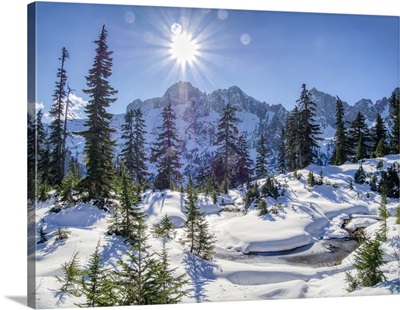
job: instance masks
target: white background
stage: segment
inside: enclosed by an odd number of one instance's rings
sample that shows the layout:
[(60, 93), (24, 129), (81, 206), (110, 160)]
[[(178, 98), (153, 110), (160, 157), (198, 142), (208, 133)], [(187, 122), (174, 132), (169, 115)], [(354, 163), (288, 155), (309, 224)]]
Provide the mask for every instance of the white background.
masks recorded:
[[(0, 106), (2, 111), (0, 115), (0, 161), (1, 165), (0, 174), (0, 242), (0, 309), (8, 310), (19, 309), (26, 309), (26, 276), (27, 272), (26, 261), (26, 102), (27, 77), (26, 72), (27, 47), (26, 43), (27, 15), (27, 4), (32, 1), (18, 0), (2, 1), (0, 12)], [(400, 0), (260, 0), (191, 0), (124, 0), (119, 0), (117, 4), (200, 7), (281, 11), (334, 13), (400, 16)], [(327, 309), (363, 309), (396, 308), (400, 303), (400, 295), (394, 296), (381, 296), (309, 299), (256, 301), (228, 303), (209, 303), (201, 305), (189, 305), (195, 309), (215, 310), (221, 307), (232, 307), (237, 308), (250, 307), (255, 310), (267, 308), (278, 308), (295, 307), (296, 310), (322, 308)], [(186, 309), (188, 304), (174, 306), (146, 306), (146, 309)], [(97, 1), (86, 0), (85, 3), (114, 3), (114, 1), (97, 0)], [(134, 307), (119, 307), (114, 309), (129, 309)], [(61, 2), (80, 2), (65, 0)]]

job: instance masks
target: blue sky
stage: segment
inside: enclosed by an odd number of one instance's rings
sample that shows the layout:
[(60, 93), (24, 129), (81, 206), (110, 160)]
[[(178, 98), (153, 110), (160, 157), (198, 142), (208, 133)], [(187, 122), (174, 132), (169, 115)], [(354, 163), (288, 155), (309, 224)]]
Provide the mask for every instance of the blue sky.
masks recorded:
[[(207, 92), (236, 85), (249, 95), (259, 100), (274, 104), (280, 103), (291, 110), (300, 93), (302, 83), (339, 97), (351, 105), (363, 97), (375, 101), (389, 95), (399, 83), (399, 17), (340, 14), (274, 12), (263, 11), (187, 9), (121, 5), (104, 5), (39, 2), (37, 8), (37, 101), (47, 112), (51, 103), (62, 47), (67, 47), (71, 58), (65, 63), (70, 86), (74, 91), (78, 108), (89, 98), (81, 91), (87, 87), (85, 77), (92, 65), (95, 47), (93, 41), (97, 39), (104, 23), (108, 32), (108, 45), (113, 54), (113, 74), (110, 80), (111, 85), (118, 90), (117, 101), (108, 109), (112, 113), (123, 113), (130, 102), (137, 98), (144, 99), (162, 96), (168, 87), (181, 80), (190, 82), (202, 91)], [(179, 25), (180, 34), (184, 33), (195, 46), (195, 56), (190, 56), (190, 63), (178, 60), (173, 56), (174, 24)]]

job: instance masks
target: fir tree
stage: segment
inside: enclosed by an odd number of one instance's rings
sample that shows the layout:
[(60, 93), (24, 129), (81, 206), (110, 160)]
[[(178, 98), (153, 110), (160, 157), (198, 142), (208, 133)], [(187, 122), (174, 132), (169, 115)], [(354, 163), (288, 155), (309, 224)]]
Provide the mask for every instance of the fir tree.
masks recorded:
[(177, 268), (171, 269), (169, 267), (170, 263), (166, 246), (166, 242), (162, 242), (162, 252), (158, 254), (159, 258), (158, 263), (157, 263), (154, 276), (156, 280), (157, 293), (153, 297), (152, 304), (175, 304), (181, 302), (182, 298), (188, 294), (188, 291), (183, 289), (183, 288), (188, 282), (185, 274), (175, 277), (174, 278), (174, 274)]
[(379, 209), (379, 215), (382, 221), (377, 238), (379, 241), (386, 242), (387, 240), (387, 234), (388, 230), (387, 223), (387, 219), (389, 216), (386, 206), (387, 200), (386, 202), (386, 197), (384, 194), (381, 199), (381, 201)]
[(44, 126), (42, 120), (43, 114), (42, 110), (38, 110), (36, 117), (36, 140), (37, 154), (36, 152), (37, 157), (36, 162), (37, 160), (37, 182), (44, 186), (52, 184), (53, 179), (52, 176), (51, 155), (50, 146)]
[(258, 178), (262, 178), (266, 177), (268, 172), (267, 167), (267, 161), (266, 157), (268, 152), (264, 135), (261, 135), (261, 136), (258, 142), (257, 149), (257, 153), (255, 169), (257, 179)]
[(237, 143), (236, 152), (237, 156), (236, 167), (233, 180), (232, 181), (233, 185), (235, 186), (246, 183), (250, 180), (252, 172), (252, 168), (251, 168), (253, 164), (248, 151), (248, 146), (246, 141), (244, 135), (241, 135), (238, 139)]
[(78, 133), (85, 138), (86, 165), (87, 175), (82, 181), (81, 185), (84, 191), (88, 192), (88, 199), (93, 199), (98, 202), (111, 196), (111, 188), (114, 175), (113, 162), (113, 148), (116, 142), (111, 139), (111, 134), (115, 131), (110, 126), (112, 115), (106, 111), (110, 104), (116, 101), (116, 98), (112, 98), (117, 92), (110, 84), (108, 80), (112, 73), (112, 60), (111, 56), (112, 52), (108, 50), (107, 41), (108, 32), (103, 25), (99, 39), (94, 41), (97, 46), (93, 65), (86, 77), (88, 89), (82, 90), (91, 97), (85, 108), (87, 116), (87, 121), (83, 124), (88, 130)]
[(391, 166), (392, 167), (388, 167), (386, 171), (381, 171), (381, 176), (378, 187), (378, 190), (381, 195), (384, 195), (390, 198), (399, 198), (400, 196), (400, 182), (398, 174), (395, 167)]
[(393, 124), (391, 129), (390, 140), (390, 153), (393, 154), (399, 154), (400, 150), (399, 144), (400, 130), (400, 96), (398, 92), (394, 91), (393, 91), (390, 98), (389, 97), (390, 113), (390, 117), (392, 121)]
[(182, 181), (183, 177), (179, 170), (183, 164), (180, 163), (179, 152), (179, 144), (180, 140), (178, 139), (176, 127), (175, 123), (176, 117), (170, 102), (169, 102), (162, 111), (163, 125), (157, 128), (160, 132), (152, 150), (151, 158), (151, 162), (156, 163), (157, 173), (154, 184), (157, 189), (171, 189)]
[(257, 184), (255, 183), (254, 185), (249, 188), (248, 189), (244, 196), (243, 200), (245, 205), (245, 209), (247, 210), (251, 205), (252, 203), (256, 201), (260, 198), (260, 193)]
[(63, 179), (61, 185), (61, 191), (60, 193), (61, 201), (68, 203), (74, 203), (77, 201), (74, 197), (75, 192), (78, 190), (78, 186), (80, 179), (73, 171), (69, 171), (65, 177)]
[(156, 237), (167, 238), (171, 238), (174, 232), (174, 228), (173, 224), (171, 220), (166, 213), (159, 223), (153, 225), (153, 232)]
[(50, 108), (49, 115), (52, 119), (49, 128), (50, 129), (49, 142), (51, 146), (51, 157), (50, 166), (52, 178), (50, 183), (53, 185), (55, 184), (60, 185), (64, 175), (65, 154), (64, 149), (64, 136), (65, 134), (63, 124), (64, 126), (65, 108), (65, 103), (67, 96), (66, 88), (67, 78), (65, 67), (65, 63), (69, 56), (67, 49), (63, 46), (62, 51), (61, 61), (61, 65), (57, 72), (57, 77), (56, 86), (53, 95), (53, 103)]
[(232, 104), (228, 103), (223, 110), (223, 114), (219, 122), (216, 143), (215, 141), (214, 145), (218, 146), (217, 153), (216, 161), (219, 161), (220, 165), (218, 165), (218, 177), (217, 182), (224, 185), (222, 189), (227, 193), (227, 189), (231, 187), (231, 181), (234, 176), (234, 169), (236, 162), (235, 160), (238, 131), (236, 124), (240, 121), (236, 115), (236, 108)]
[(132, 243), (136, 242), (137, 234), (136, 230), (139, 222), (143, 220), (145, 216), (144, 214), (138, 205), (140, 202), (140, 196), (137, 190), (132, 182), (127, 170), (123, 164), (122, 166), (122, 188), (120, 198), (121, 207), (114, 210), (114, 216), (109, 220), (108, 233), (113, 234), (120, 235), (128, 241)]
[(208, 224), (205, 219), (203, 214), (200, 209), (196, 204), (197, 200), (197, 195), (193, 185), (193, 182), (190, 180), (188, 185), (186, 199), (185, 198), (186, 209), (184, 212), (186, 216), (185, 227), (185, 236), (182, 242), (189, 247), (189, 251), (207, 260), (211, 259), (213, 255), (215, 239), (213, 235), (209, 233)]
[(381, 282), (387, 280), (380, 268), (385, 262), (383, 259), (383, 252), (381, 248), (378, 240), (371, 240), (367, 239), (360, 247), (356, 252), (355, 258), (355, 262), (354, 266), (357, 271), (357, 277), (361, 285), (365, 287), (371, 287)]
[(286, 166), (289, 171), (294, 171), (298, 169), (300, 165), (299, 159), (300, 155), (300, 137), (299, 126), (300, 128), (299, 119), (300, 117), (298, 108), (295, 106), (292, 111), (291, 111), (287, 120), (286, 127), (286, 143), (287, 141), (286, 150), (287, 150), (286, 155)]
[(287, 151), (285, 141), (286, 143), (286, 138), (285, 127), (282, 127), (281, 132), (279, 145), (278, 150), (278, 171), (283, 174), (284, 173), (286, 172), (286, 155)]
[(80, 263), (78, 257), (79, 252), (76, 252), (72, 257), (70, 261), (63, 264), (61, 266), (63, 273), (63, 278), (56, 276), (57, 281), (63, 285), (59, 289), (64, 292), (70, 293), (75, 296), (80, 296), (80, 290), (81, 278), (83, 271), (80, 266)]
[(37, 168), (37, 145), (36, 140), (37, 134), (35, 117), (28, 113), (27, 116), (27, 195), (28, 201), (33, 202), (36, 198), (37, 192), (36, 194), (37, 188), (37, 174), (36, 176)]
[(147, 157), (145, 153), (145, 139), (144, 137), (146, 133), (145, 128), (145, 124), (141, 110), (137, 109), (138, 110), (131, 110), (125, 114), (125, 123), (122, 127), (122, 134), (121, 138), (125, 140), (124, 147), (121, 153), (124, 162), (134, 182), (141, 184), (145, 184), (148, 176), (146, 161), (147, 161)]
[(115, 282), (118, 287), (118, 305), (146, 305), (154, 303), (158, 292), (159, 287), (155, 278), (156, 274), (156, 260), (153, 258), (154, 254), (149, 251), (150, 248), (147, 242), (148, 238), (146, 232), (147, 226), (144, 217), (139, 219), (136, 229), (137, 238), (125, 255), (126, 259), (117, 260), (121, 270), (116, 275), (117, 280)]
[(267, 208), (267, 204), (265, 200), (266, 199), (261, 199), (261, 200), (258, 205), (257, 207), (258, 213), (259, 216), (261, 217), (267, 214), (268, 212)]
[(372, 148), (376, 157), (381, 157), (385, 155), (386, 153), (386, 147), (385, 142), (387, 134), (387, 130), (386, 130), (384, 122), (380, 114), (378, 112), (377, 116), (376, 121), (373, 127), (372, 128), (372, 136), (371, 138)]
[(306, 84), (302, 84), (302, 89), (300, 97), (297, 101), (299, 108), (299, 144), (299, 164), (298, 168), (303, 168), (307, 166), (313, 162), (316, 157), (316, 149), (319, 148), (318, 141), (322, 139), (317, 136), (321, 134), (319, 124), (316, 124), (314, 118), (316, 115), (315, 111), (316, 109), (316, 103), (311, 100), (311, 93), (306, 89)]
[(276, 199), (278, 198), (278, 194), (279, 195), (277, 186), (275, 184), (275, 180), (272, 176), (268, 176), (265, 183), (263, 185), (261, 189), (261, 193), (266, 197), (268, 196), (273, 198)]
[(339, 166), (345, 163), (347, 158), (347, 154), (346, 150), (347, 142), (346, 130), (344, 120), (344, 108), (343, 103), (338, 96), (336, 103), (336, 132), (334, 137), (335, 147), (333, 158), (333, 165)]
[(366, 176), (363, 168), (361, 164), (356, 172), (354, 178), (355, 183), (359, 184), (363, 184), (365, 181)]
[(307, 182), (310, 187), (313, 187), (315, 184), (315, 179), (314, 175), (312, 171), (310, 171), (308, 175)]
[(86, 302), (78, 305), (80, 307), (102, 307), (111, 306), (115, 304), (113, 293), (113, 282), (110, 278), (109, 274), (110, 272), (105, 268), (104, 263), (104, 258), (100, 254), (100, 241), (96, 244), (95, 252), (89, 257), (88, 265), (83, 272), (84, 276), (81, 282), (82, 286), (81, 290), (82, 294), (86, 297)]
[(370, 148), (369, 144), (370, 142), (370, 135), (368, 127), (367, 127), (364, 115), (359, 111), (356, 117), (350, 126), (349, 133), (349, 148), (348, 146), (349, 151), (354, 150), (351, 154), (353, 161), (357, 161), (364, 158), (368, 157)]
[(41, 226), (39, 230), (39, 241), (37, 242), (38, 244), (47, 242), (48, 241), (47, 237), (46, 237), (48, 233), (45, 232), (43, 226)]

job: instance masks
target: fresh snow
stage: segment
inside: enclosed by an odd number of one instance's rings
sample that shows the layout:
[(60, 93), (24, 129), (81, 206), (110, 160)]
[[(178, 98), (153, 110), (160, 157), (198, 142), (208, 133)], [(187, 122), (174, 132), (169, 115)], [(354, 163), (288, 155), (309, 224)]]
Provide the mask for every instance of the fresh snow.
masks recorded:
[[(276, 200), (267, 198), (268, 209), (281, 203), (279, 214), (270, 213), (261, 218), (252, 205), (247, 213), (243, 208), (243, 189), (230, 190), (227, 195), (220, 195), (216, 205), (209, 196), (199, 194), (198, 204), (209, 224), (210, 230), (216, 237), (216, 251), (214, 259), (208, 262), (189, 254), (187, 249), (181, 245), (185, 215), (184, 193), (170, 191), (148, 191), (142, 194), (142, 206), (147, 215), (149, 227), (159, 222), (166, 213), (176, 228), (176, 235), (167, 243), (172, 268), (176, 268), (176, 275), (186, 274), (189, 280), (187, 287), (191, 292), (183, 299), (183, 303), (227, 301), (245, 301), (254, 300), (399, 294), (399, 264), (400, 244), (399, 233), (400, 225), (396, 225), (394, 216), (388, 219), (388, 240), (382, 246), (388, 263), (381, 267), (388, 280), (371, 288), (360, 288), (351, 293), (346, 292), (345, 272), (353, 269), (354, 253), (351, 241), (347, 241), (350, 231), (363, 227), (368, 238), (373, 236), (380, 226), (378, 213), (381, 197), (378, 193), (370, 191), (368, 185), (354, 184), (354, 190), (347, 185), (360, 165), (348, 163), (339, 167), (312, 165), (298, 172), (303, 176), (299, 181), (290, 173), (276, 176), (287, 193)], [(75, 308), (77, 303), (84, 301), (84, 297), (76, 297), (60, 293), (56, 276), (62, 276), (61, 264), (69, 261), (75, 252), (79, 252), (78, 256), (82, 265), (86, 263), (100, 240), (102, 254), (110, 268), (116, 268), (116, 262), (127, 250), (127, 246), (120, 237), (107, 235), (107, 220), (112, 215), (90, 204), (80, 204), (68, 206), (58, 213), (48, 212), (57, 203), (52, 199), (37, 205), (36, 216), (37, 228), (43, 227), (49, 240), (45, 243), (36, 245), (36, 283), (38, 308)], [(311, 188), (306, 183), (308, 171), (313, 171), (317, 179), (322, 169), (325, 184)], [(70, 231), (69, 239), (55, 242), (58, 227), (67, 227)], [(149, 233), (149, 243), (154, 251), (160, 252), (162, 242)], [(377, 158), (363, 162), (363, 167), (368, 172), (376, 171)], [(388, 199), (387, 208), (392, 216), (399, 203), (397, 199)], [(383, 158), (385, 168), (399, 161), (397, 155)], [(341, 247), (345, 250), (341, 258), (335, 256)], [(259, 186), (266, 180), (257, 180)]]

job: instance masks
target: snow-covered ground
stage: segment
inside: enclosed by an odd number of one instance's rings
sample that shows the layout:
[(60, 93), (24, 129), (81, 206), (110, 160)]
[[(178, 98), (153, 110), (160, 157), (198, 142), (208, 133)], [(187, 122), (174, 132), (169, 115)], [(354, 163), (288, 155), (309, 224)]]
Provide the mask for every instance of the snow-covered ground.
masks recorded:
[[(284, 186), (286, 194), (276, 200), (267, 198), (269, 208), (281, 203), (278, 213), (259, 217), (257, 211), (252, 208), (247, 212), (220, 211), (226, 206), (212, 203), (211, 199), (201, 194), (198, 203), (216, 237), (216, 253), (213, 261), (209, 262), (191, 256), (180, 242), (184, 220), (184, 196), (179, 192), (147, 192), (143, 194), (142, 204), (149, 226), (158, 222), (167, 213), (176, 227), (176, 234), (168, 244), (172, 267), (177, 267), (177, 275), (185, 273), (191, 281), (187, 287), (191, 292), (182, 303), (332, 297), (351, 296), (386, 295), (399, 294), (399, 283), (400, 225), (396, 225), (394, 216), (388, 219), (388, 240), (382, 245), (387, 263), (382, 268), (388, 280), (371, 288), (360, 288), (351, 293), (346, 292), (345, 271), (353, 269), (354, 255), (354, 243), (347, 243), (348, 232), (363, 226), (367, 236), (372, 236), (380, 227), (378, 212), (381, 196), (376, 192), (372, 192), (367, 185), (355, 184), (351, 190), (348, 183), (358, 168), (358, 164), (346, 164), (340, 167), (328, 166), (324, 167), (312, 166), (297, 172), (303, 175), (300, 180), (293, 178), (292, 174), (278, 175), (277, 180)], [(61, 264), (70, 260), (74, 252), (79, 252), (80, 263), (85, 264), (100, 239), (102, 253), (108, 265), (114, 266), (117, 259), (124, 255), (127, 247), (120, 237), (106, 235), (109, 214), (88, 203), (71, 206), (58, 213), (49, 213), (50, 208), (54, 206), (54, 201), (50, 200), (37, 206), (36, 215), (38, 227), (43, 226), (50, 239), (45, 243), (37, 245), (36, 261), (37, 308), (72, 308), (83, 299), (58, 292), (60, 285), (54, 276), (62, 276)], [(240, 211), (243, 206), (243, 191), (231, 190), (227, 196), (218, 199), (237, 207)], [(306, 181), (310, 169), (318, 177), (322, 169), (325, 184), (310, 188)], [(67, 227), (71, 232), (67, 240), (55, 242), (55, 234), (58, 227)], [(363, 162), (363, 167), (366, 172), (376, 171), (377, 159)], [(399, 203), (397, 199), (388, 199), (387, 209), (393, 216)], [(160, 251), (161, 242), (150, 234), (149, 242), (155, 252)], [(389, 156), (384, 159), (384, 169), (398, 160), (398, 156)], [(260, 186), (265, 180), (258, 180)]]

